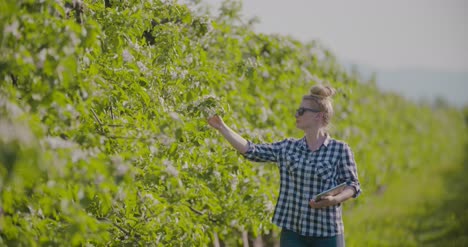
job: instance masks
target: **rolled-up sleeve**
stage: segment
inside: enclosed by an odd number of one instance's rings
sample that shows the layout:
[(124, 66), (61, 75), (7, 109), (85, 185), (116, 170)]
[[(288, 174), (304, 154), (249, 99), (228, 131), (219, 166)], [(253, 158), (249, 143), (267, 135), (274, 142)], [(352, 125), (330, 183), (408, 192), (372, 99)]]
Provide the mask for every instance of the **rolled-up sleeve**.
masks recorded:
[(255, 144), (249, 141), (248, 142), (249, 147), (248, 148), (247, 152), (242, 155), (247, 159), (251, 161), (258, 162), (278, 162), (279, 156), (281, 151), (286, 144), (287, 140), (286, 138), (285, 140), (278, 142), (267, 144)]
[(354, 198), (358, 197), (361, 193), (360, 184), (358, 178), (357, 168), (353, 153), (349, 145), (345, 144), (344, 143), (344, 147), (341, 153), (341, 157), (340, 162), (338, 169), (338, 177), (339, 183), (344, 183), (345, 181), (347, 185), (353, 187), (355, 191)]

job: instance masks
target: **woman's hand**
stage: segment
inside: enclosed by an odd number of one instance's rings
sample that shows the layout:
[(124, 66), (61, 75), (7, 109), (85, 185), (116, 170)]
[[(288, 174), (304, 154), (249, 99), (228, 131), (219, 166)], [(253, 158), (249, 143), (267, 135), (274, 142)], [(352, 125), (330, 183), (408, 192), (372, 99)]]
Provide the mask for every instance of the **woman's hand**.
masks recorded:
[(222, 128), (222, 127), (226, 125), (225, 124), (222, 119), (222, 118), (216, 115), (213, 116), (208, 119), (208, 121), (209, 125), (214, 128), (218, 130)]
[(309, 203), (312, 208), (322, 208), (332, 206), (338, 204), (339, 202), (335, 196), (326, 196), (324, 197), (318, 201), (311, 199)]
[(242, 154), (246, 153), (249, 147), (248, 142), (248, 141), (228, 127), (223, 121), (221, 117), (220, 117), (216, 115), (215, 116), (209, 117), (208, 120), (207, 120), (210, 126), (218, 130), (229, 142), (232, 146)]
[(356, 193), (354, 188), (350, 186), (347, 186), (343, 191), (338, 194), (334, 196), (327, 196), (323, 197), (318, 201), (316, 201), (312, 199), (309, 203), (312, 208), (320, 208), (332, 206), (337, 204), (342, 203), (350, 198)]

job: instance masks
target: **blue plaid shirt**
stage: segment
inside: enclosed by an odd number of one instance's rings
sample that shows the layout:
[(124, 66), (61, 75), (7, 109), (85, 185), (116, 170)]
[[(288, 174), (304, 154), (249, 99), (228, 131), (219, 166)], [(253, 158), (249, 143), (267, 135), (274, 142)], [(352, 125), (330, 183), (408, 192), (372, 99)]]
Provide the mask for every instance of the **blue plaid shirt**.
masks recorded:
[(249, 141), (249, 150), (243, 155), (249, 160), (257, 162), (275, 162), (279, 165), (281, 179), (280, 190), (272, 222), (277, 225), (305, 236), (324, 237), (335, 236), (344, 232), (342, 217), (342, 208), (340, 204), (324, 208), (316, 209), (310, 207), (309, 202), (314, 196), (325, 190), (344, 182), (355, 189), (354, 198), (361, 193), (354, 156), (349, 146), (345, 143), (331, 138), (328, 135), (322, 146), (317, 150), (313, 152), (308, 148), (305, 137), (301, 139), (286, 139), (279, 142), (268, 144), (254, 144)]

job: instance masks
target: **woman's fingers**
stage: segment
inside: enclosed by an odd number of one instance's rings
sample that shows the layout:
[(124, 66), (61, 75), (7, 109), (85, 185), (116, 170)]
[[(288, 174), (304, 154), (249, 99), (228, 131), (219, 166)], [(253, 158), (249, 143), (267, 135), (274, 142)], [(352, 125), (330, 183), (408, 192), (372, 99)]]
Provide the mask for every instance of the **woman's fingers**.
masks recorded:
[(309, 201), (309, 205), (313, 208), (321, 208), (331, 206), (337, 204), (335, 197), (331, 196), (327, 196), (322, 199), (318, 201), (312, 200)]
[(221, 127), (222, 121), (220, 117), (216, 115), (213, 116), (208, 119), (208, 123), (213, 127), (217, 129), (219, 129)]

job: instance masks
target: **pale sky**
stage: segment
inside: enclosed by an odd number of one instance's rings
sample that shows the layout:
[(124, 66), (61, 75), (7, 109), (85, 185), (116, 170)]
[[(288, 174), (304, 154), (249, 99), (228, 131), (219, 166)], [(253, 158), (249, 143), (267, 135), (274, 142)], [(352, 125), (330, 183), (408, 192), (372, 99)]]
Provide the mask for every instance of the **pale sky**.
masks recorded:
[[(244, 21), (256, 15), (261, 21), (255, 27), (256, 32), (290, 35), (302, 41), (319, 40), (336, 55), (339, 60), (369, 66), (380, 71), (390, 71), (402, 69), (418, 69), (451, 72), (461, 72), (468, 75), (468, 0), (320, 0), (243, 0)], [(456, 92), (462, 90), (468, 93), (468, 81), (463, 80), (454, 82)], [(212, 6), (217, 7), (222, 0), (202, 0)], [(468, 98), (461, 94), (459, 101), (468, 102)]]
[[(289, 34), (303, 41), (320, 40), (336, 54), (341, 60), (352, 61), (384, 69), (406, 68), (410, 67), (461, 71), (468, 71), (468, 0), (321, 0), (243, 0), (243, 10), (245, 19), (255, 16), (259, 17), (261, 22), (255, 27), (258, 32)], [(221, 0), (203, 0), (214, 7)]]

